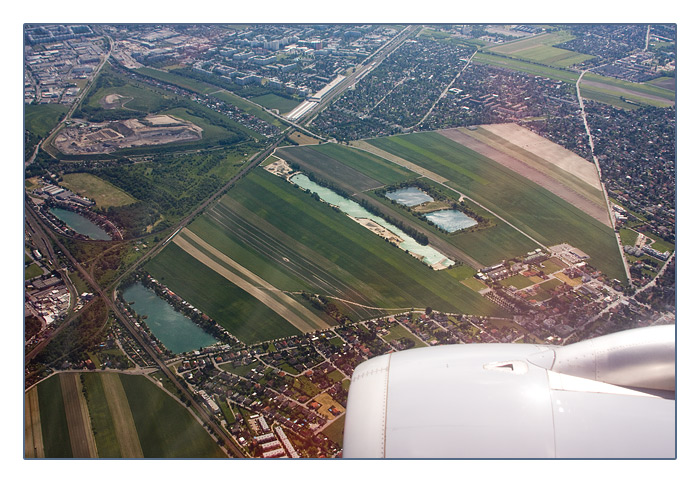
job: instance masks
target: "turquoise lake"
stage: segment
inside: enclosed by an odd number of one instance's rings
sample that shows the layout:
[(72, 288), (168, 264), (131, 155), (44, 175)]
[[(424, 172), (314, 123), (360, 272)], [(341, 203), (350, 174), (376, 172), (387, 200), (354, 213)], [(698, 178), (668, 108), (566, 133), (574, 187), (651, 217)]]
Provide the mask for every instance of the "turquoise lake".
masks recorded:
[(214, 344), (217, 340), (194, 323), (187, 317), (174, 309), (170, 304), (161, 298), (152, 290), (137, 282), (124, 290), (123, 295), (124, 301), (133, 302), (132, 307), (138, 314), (147, 316), (145, 322), (150, 330), (163, 344), (167, 348), (176, 354), (200, 349)]
[(50, 212), (59, 219), (76, 232), (84, 235), (94, 240), (112, 240), (109, 234), (99, 226), (80, 214), (60, 208), (52, 207), (54, 208), (50, 208)]

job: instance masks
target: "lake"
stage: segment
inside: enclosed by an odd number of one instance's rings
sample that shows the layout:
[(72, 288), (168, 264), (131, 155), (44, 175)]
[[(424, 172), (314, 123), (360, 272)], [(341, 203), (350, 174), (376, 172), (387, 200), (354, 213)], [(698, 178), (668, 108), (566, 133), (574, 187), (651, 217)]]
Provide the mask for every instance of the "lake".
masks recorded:
[(163, 344), (166, 348), (177, 354), (194, 350), (209, 346), (217, 342), (215, 338), (196, 325), (187, 317), (173, 308), (168, 302), (161, 298), (151, 289), (146, 287), (138, 281), (124, 290), (123, 295), (124, 301), (133, 302), (132, 307), (138, 314), (147, 316), (145, 322), (150, 330)]
[(425, 217), (439, 227), (451, 233), (462, 229), (477, 225), (477, 221), (461, 212), (456, 210), (440, 210), (425, 214)]
[(426, 202), (430, 202), (434, 201), (434, 198), (418, 188), (414, 187), (408, 187), (385, 193), (386, 197), (402, 205), (410, 207), (416, 206)]
[(78, 213), (60, 208), (54, 207), (50, 208), (50, 212), (59, 219), (76, 232), (83, 235), (87, 236), (91, 239), (96, 240), (111, 240), (111, 236), (102, 228), (84, 216)]
[(420, 256), (422, 262), (431, 266), (438, 264), (440, 268), (445, 268), (454, 264), (455, 262), (449, 259), (444, 255), (429, 245), (425, 246), (420, 244), (407, 234), (395, 226), (389, 223), (379, 216), (372, 214), (357, 203), (341, 196), (329, 189), (321, 186), (312, 181), (305, 174), (296, 174), (290, 178), (290, 181), (300, 187), (315, 193), (325, 202), (338, 207), (344, 213), (353, 218), (364, 218), (369, 219), (380, 225), (390, 231), (404, 240), (398, 247)]

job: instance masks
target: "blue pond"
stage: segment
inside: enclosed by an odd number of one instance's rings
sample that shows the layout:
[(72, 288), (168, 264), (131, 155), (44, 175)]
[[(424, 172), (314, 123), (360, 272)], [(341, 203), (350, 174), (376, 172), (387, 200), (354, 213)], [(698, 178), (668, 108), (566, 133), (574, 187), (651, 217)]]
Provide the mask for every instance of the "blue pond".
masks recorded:
[(463, 229), (479, 224), (477, 221), (461, 212), (456, 210), (440, 210), (425, 214), (425, 217), (434, 223), (439, 227), (451, 233)]

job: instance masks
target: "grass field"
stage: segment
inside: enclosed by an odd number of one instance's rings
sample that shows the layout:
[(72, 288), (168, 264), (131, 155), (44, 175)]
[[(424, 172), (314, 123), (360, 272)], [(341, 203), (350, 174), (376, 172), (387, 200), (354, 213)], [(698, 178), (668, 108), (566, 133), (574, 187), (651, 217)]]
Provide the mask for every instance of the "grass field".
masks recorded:
[(389, 330), (389, 334), (388, 334), (382, 338), (387, 342), (403, 338), (407, 338), (415, 342), (415, 347), (422, 347), (427, 346), (427, 344), (414, 335), (408, 330), (401, 325), (397, 323), (394, 327)]
[[(52, 458), (88, 457), (86, 444), (93, 436), (99, 458), (199, 458), (222, 457), (226, 456), (204, 429), (182, 405), (144, 376), (131, 376), (112, 373), (62, 373), (40, 383), (35, 390), (38, 400), (39, 414), (32, 414), (33, 418), (41, 420), (41, 436), (43, 440), (44, 457)], [(81, 409), (82, 392), (83, 387), (87, 406)], [(91, 432), (85, 433), (86, 428), (92, 428)], [(37, 405), (32, 403), (31, 408), (35, 410)], [(69, 419), (74, 423), (69, 426)]]
[(181, 76), (174, 73), (162, 71), (148, 67), (143, 67), (135, 70), (139, 73), (174, 85), (206, 94), (210, 94), (215, 91), (221, 89), (197, 80)]
[[(350, 193), (368, 190), (372, 187), (414, 179), (420, 175), (409, 169), (361, 149), (351, 148), (334, 144), (326, 144), (312, 147), (278, 150), (279, 155), (285, 159), (295, 162), (340, 186)], [(425, 221), (411, 215), (394, 205), (386, 198), (367, 191), (361, 196), (384, 208), (392, 218), (398, 219), (432, 236), (431, 241), (440, 244), (437, 248), (466, 263), (478, 265), (490, 265), (533, 249), (536, 245), (507, 225), (500, 222), (487, 230), (475, 231), (468, 231), (447, 235)], [(422, 179), (448, 197), (458, 200), (459, 196), (452, 190), (433, 182), (429, 178)], [(490, 217), (489, 213), (476, 206), (470, 207), (481, 216)], [(450, 252), (450, 246), (454, 247)]]
[(108, 182), (88, 173), (68, 173), (63, 176), (63, 181), (59, 184), (80, 195), (94, 200), (97, 208), (107, 208), (113, 206), (121, 206), (130, 204), (136, 202), (137, 200), (122, 190)]
[(528, 61), (493, 55), (487, 52), (477, 52), (473, 59), (475, 62), (488, 65), (493, 65), (510, 69), (516, 71), (546, 77), (555, 80), (560, 80), (574, 85), (579, 76), (578, 73), (564, 69), (560, 69), (532, 63)]
[(342, 445), (343, 439), (344, 427), (345, 415), (343, 414), (326, 428), (321, 432), (326, 436), (332, 441), (339, 445)]
[(253, 97), (250, 100), (260, 105), (269, 109), (277, 109), (281, 115), (293, 110), (300, 102), (300, 101), (280, 96), (273, 93), (269, 93), (261, 96)]
[(504, 287), (513, 286), (517, 289), (521, 289), (529, 286), (533, 284), (533, 283), (530, 279), (519, 274), (517, 274), (505, 279), (500, 282)]
[(94, 108), (105, 108), (104, 102), (106, 97), (112, 94), (118, 95), (122, 97), (114, 105), (114, 110), (131, 110), (152, 113), (163, 109), (168, 105), (168, 101), (173, 97), (162, 91), (158, 91), (154, 88), (132, 82), (123, 86), (113, 87), (105, 87), (95, 90), (89, 97), (87, 105)]
[[(591, 263), (612, 278), (625, 279), (625, 274), (614, 234), (612, 230), (543, 188), (485, 157), (436, 133), (430, 132), (369, 140), (373, 145), (420, 165), (448, 179), (447, 184), (487, 207), (547, 247), (566, 242), (581, 249), (591, 256)], [(478, 233), (489, 234), (490, 229)]]
[(24, 129), (29, 131), (41, 137), (46, 136), (68, 110), (66, 106), (59, 104), (33, 104), (24, 106)]
[(35, 263), (31, 264), (25, 268), (24, 275), (24, 279), (27, 280), (34, 278), (43, 274), (43, 270)]

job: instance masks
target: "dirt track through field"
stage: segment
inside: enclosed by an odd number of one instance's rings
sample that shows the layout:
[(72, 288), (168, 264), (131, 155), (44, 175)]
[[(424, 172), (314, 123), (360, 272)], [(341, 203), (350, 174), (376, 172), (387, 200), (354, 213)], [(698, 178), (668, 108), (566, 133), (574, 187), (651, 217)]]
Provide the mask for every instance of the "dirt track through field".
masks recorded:
[(78, 373), (61, 373), (59, 376), (63, 397), (71, 445), (72, 453), (74, 458), (96, 458), (98, 454), (90, 422), (89, 414), (86, 402), (81, 392), (82, 388)]
[(127, 397), (118, 374), (114, 373), (103, 373), (102, 378), (103, 388), (114, 423), (116, 436), (121, 450), (122, 457), (127, 458), (143, 458), (144, 456)]
[(439, 183), (447, 183), (449, 180), (407, 160), (376, 147), (367, 142), (362, 140), (352, 141), (349, 146), (363, 150), (404, 167), (420, 175), (433, 180)]
[[(210, 245), (185, 227), (172, 241), (178, 246), (203, 264), (250, 294), (304, 333), (331, 328), (328, 324), (298, 302)], [(188, 238), (223, 262), (236, 272), (228, 269), (183, 238)]]
[[(499, 150), (477, 139), (468, 133), (458, 128), (438, 131), (444, 136), (462, 145), (479, 153), (544, 188), (607, 226), (610, 226), (610, 219), (607, 211), (604, 206), (592, 200), (578, 191), (555, 179), (551, 176), (510, 155)], [(590, 162), (591, 168), (596, 169)], [(584, 171), (584, 168), (577, 171)]]
[(45, 458), (43, 442), (37, 385), (25, 393), (25, 458)]

